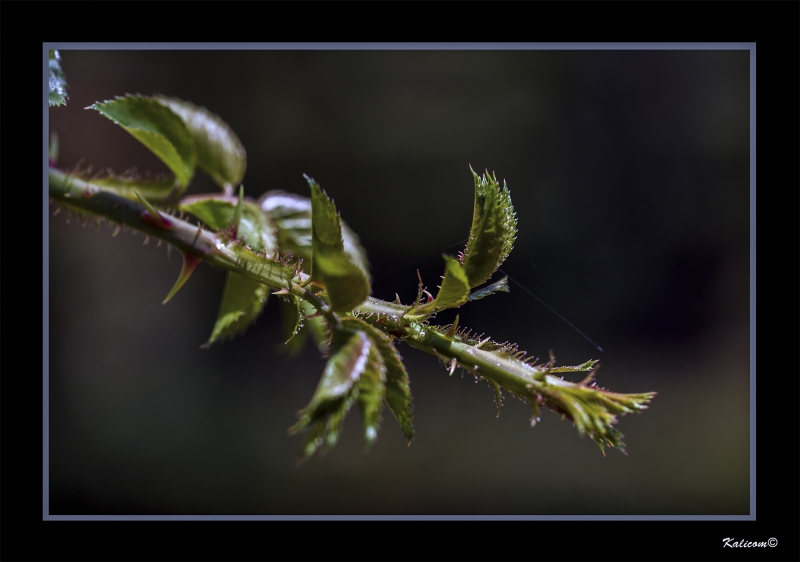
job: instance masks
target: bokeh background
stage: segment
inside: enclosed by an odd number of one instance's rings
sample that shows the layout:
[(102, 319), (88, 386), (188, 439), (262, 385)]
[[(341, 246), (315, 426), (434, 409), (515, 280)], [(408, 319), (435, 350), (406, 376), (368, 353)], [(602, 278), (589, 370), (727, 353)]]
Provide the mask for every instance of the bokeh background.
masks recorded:
[[(602, 352), (519, 287), (461, 308), (461, 323), (545, 358), (551, 348), (562, 365), (600, 358), (599, 384), (619, 392), (659, 392), (648, 411), (620, 419), (629, 455), (611, 449), (604, 458), (595, 444), (549, 410), (533, 429), (528, 406), (508, 396), (498, 418), (491, 389), (447, 372), (434, 358), (400, 343), (414, 396), (416, 438), (409, 448), (387, 409), (378, 442), (365, 454), (358, 413), (348, 415), (342, 440), (327, 456), (294, 466), (301, 440), (286, 433), (313, 393), (325, 362), (311, 346), (294, 359), (282, 355), (277, 301), (273, 297), (256, 323), (240, 338), (202, 350), (215, 320), (225, 274), (204, 264), (169, 305), (160, 305), (180, 270), (180, 257), (137, 236), (81, 225), (63, 213), (50, 218), (50, 507), (57, 514), (749, 514), (749, 53), (745, 51), (61, 51), (70, 96), (67, 107), (50, 108), (50, 128), (60, 136), (60, 165), (162, 171), (166, 168), (131, 136), (86, 106), (127, 93), (173, 95), (210, 108), (233, 127), (249, 153), (244, 193), (255, 197), (272, 188), (307, 195), (303, 172), (312, 176), (326, 189), (369, 253), (377, 298), (413, 300), (418, 268), (429, 287), (435, 287), (442, 272), (441, 252), (459, 250), (471, 222), (473, 186), (468, 164), (506, 179), (519, 219), (518, 241), (503, 269), (604, 348)], [(201, 172), (189, 189), (196, 194), (217, 189)]]

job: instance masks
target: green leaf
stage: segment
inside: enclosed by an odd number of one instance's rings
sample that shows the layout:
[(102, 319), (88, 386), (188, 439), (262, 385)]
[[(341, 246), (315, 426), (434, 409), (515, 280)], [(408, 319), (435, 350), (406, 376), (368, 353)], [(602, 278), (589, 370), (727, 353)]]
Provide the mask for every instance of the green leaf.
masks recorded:
[[(222, 230), (232, 226), (239, 198), (230, 195), (220, 194), (189, 196), (182, 199), (179, 209), (190, 213), (214, 230)], [(237, 238), (245, 242), (253, 249), (261, 252), (272, 253), (277, 250), (278, 244), (275, 230), (268, 217), (254, 201), (249, 199), (243, 199), (237, 232)]]
[(299, 412), (300, 420), (290, 429), (290, 433), (294, 434), (311, 425), (311, 432), (302, 450), (300, 460), (304, 460), (325, 443), (328, 447), (334, 446), (341, 432), (342, 423), (345, 415), (357, 398), (358, 392), (357, 382), (368, 367), (370, 353), (372, 346), (370, 338), (363, 332), (357, 332), (338, 330), (335, 334), (332, 354), (326, 365), (322, 377), (308, 406)]
[[(281, 252), (301, 257), (310, 265), (312, 260), (312, 206), (311, 199), (275, 190), (265, 193), (259, 200), (259, 204), (266, 214), (270, 217), (277, 228), (279, 244)], [(350, 261), (360, 268), (368, 275), (369, 266), (364, 249), (360, 244), (357, 235), (349, 228), (345, 222), (341, 220), (341, 228), (344, 251)]]
[(324, 281), (331, 309), (336, 312), (348, 312), (366, 300), (371, 290), (369, 277), (361, 268), (350, 260), (344, 250), (340, 218), (333, 203), (313, 179), (307, 178), (312, 192), (312, 279)]
[(572, 421), (580, 434), (587, 433), (600, 447), (603, 452), (605, 446), (617, 447), (625, 454), (625, 445), (622, 440), (623, 436), (615, 426), (617, 422), (617, 415), (640, 412), (645, 409), (656, 393), (622, 394), (611, 392), (593, 385), (571, 383), (554, 377), (546, 377), (544, 387), (537, 389), (549, 407)]
[(170, 109), (153, 98), (129, 95), (102, 102), (98, 102), (89, 107), (96, 110), (109, 119), (122, 127), (141, 142), (166, 164), (184, 187), (189, 183), (194, 173), (196, 162), (196, 152), (194, 140), (182, 119)]
[(418, 308), (419, 312), (426, 313), (432, 313), (451, 308), (458, 307), (467, 302), (470, 292), (470, 285), (465, 271), (457, 259), (444, 255), (446, 265), (444, 279), (436, 298), (431, 302)]
[(508, 190), (505, 184), (501, 190), (495, 177), (487, 173), (480, 177), (473, 171), (475, 186), (475, 194), (473, 218), (470, 234), (462, 261), (471, 287), (475, 287), (486, 281), (506, 259), (512, 248), (516, 235), (516, 218)]
[(169, 108), (181, 118), (194, 138), (197, 156), (197, 165), (212, 177), (217, 184), (224, 188), (233, 188), (239, 185), (244, 176), (246, 167), (246, 152), (241, 142), (226, 122), (206, 109), (176, 98), (157, 96), (157, 100)]
[(371, 346), (367, 366), (358, 381), (358, 406), (363, 421), (366, 441), (368, 446), (372, 444), (376, 438), (378, 433), (385, 392), (386, 376), (387, 369), (376, 346)]
[(335, 312), (343, 313), (351, 311), (369, 297), (370, 287), (369, 282), (360, 269), (351, 262), (342, 254), (327, 254), (322, 251), (316, 251), (314, 258), (314, 267), (324, 281), (326, 291), (331, 308)]
[(67, 86), (66, 77), (60, 65), (60, 55), (58, 51), (53, 50), (49, 50), (49, 87), (48, 106), (58, 106), (65, 105), (68, 98), (66, 91)]
[(348, 317), (341, 320), (344, 327), (353, 330), (360, 330), (368, 334), (373, 343), (377, 348), (386, 369), (385, 398), (387, 404), (397, 420), (405, 437), (410, 441), (414, 437), (411, 398), (408, 375), (401, 358), (394, 345), (391, 337), (367, 323), (357, 318)]
[(267, 302), (268, 294), (268, 287), (259, 282), (238, 273), (228, 272), (222, 300), (217, 319), (211, 335), (204, 348), (218, 341), (231, 338), (243, 332), (258, 316)]
[(325, 415), (332, 409), (336, 409), (336, 405), (349, 394), (367, 366), (368, 357), (371, 347), (371, 343), (366, 333), (338, 330), (333, 352), (327, 363), (321, 379), (310, 403), (303, 411), (303, 415), (308, 415), (313, 420)]

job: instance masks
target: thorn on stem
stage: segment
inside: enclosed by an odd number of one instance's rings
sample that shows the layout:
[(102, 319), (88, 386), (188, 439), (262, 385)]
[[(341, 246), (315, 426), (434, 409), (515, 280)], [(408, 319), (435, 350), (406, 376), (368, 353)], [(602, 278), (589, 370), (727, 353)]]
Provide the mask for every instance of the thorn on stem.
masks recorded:
[(193, 255), (186, 252), (182, 252), (183, 262), (181, 271), (175, 284), (167, 296), (161, 304), (166, 304), (178, 292), (193, 273), (202, 260), (196, 256)]
[(146, 209), (141, 215), (144, 220), (159, 228), (167, 230), (171, 230), (173, 225), (163, 218), (160, 214), (138, 191), (134, 190), (135, 194), (142, 204)]
[(446, 338), (451, 341), (453, 340), (457, 332), (459, 320), (459, 315), (457, 315), (453, 323), (450, 327), (448, 331), (445, 335)]

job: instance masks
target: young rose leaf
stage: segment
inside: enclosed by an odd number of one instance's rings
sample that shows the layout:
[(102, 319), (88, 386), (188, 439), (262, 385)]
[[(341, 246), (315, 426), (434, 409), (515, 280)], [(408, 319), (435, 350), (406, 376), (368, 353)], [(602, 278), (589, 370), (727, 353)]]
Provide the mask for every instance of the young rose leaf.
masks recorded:
[(508, 190), (505, 184), (501, 190), (495, 177), (487, 173), (480, 177), (473, 171), (475, 186), (475, 194), (472, 226), (462, 261), (471, 287), (476, 287), (486, 281), (505, 260), (512, 249), (516, 234), (516, 218)]
[(543, 381), (544, 385), (537, 390), (547, 406), (571, 420), (580, 434), (587, 433), (599, 446), (604, 453), (604, 446), (617, 447), (625, 454), (625, 447), (622, 434), (615, 426), (618, 415), (641, 412), (657, 393), (623, 394), (611, 392), (594, 385), (577, 384), (547, 375)]
[(345, 313), (350, 311), (363, 302), (368, 297), (370, 290), (369, 282), (360, 269), (351, 262), (342, 254), (326, 254), (323, 250), (315, 251), (313, 266), (325, 283), (325, 292), (327, 293), (331, 308), (334, 312)]
[(343, 326), (352, 330), (360, 330), (368, 334), (373, 343), (377, 348), (386, 369), (385, 400), (393, 414), (400, 424), (402, 432), (409, 441), (413, 439), (414, 434), (412, 413), (411, 396), (408, 375), (401, 358), (389, 336), (367, 323), (357, 318), (348, 317), (342, 319)]
[(58, 51), (53, 50), (49, 50), (49, 85), (48, 106), (56, 106), (65, 105), (68, 98), (66, 90), (67, 84), (65, 75), (60, 65), (60, 55)]
[(348, 312), (366, 300), (371, 290), (369, 275), (350, 260), (344, 250), (340, 217), (333, 202), (313, 179), (307, 178), (311, 189), (312, 213), (312, 279), (324, 282), (331, 308), (334, 312)]
[(267, 301), (268, 295), (268, 287), (257, 281), (243, 275), (228, 271), (218, 316), (211, 335), (204, 347), (208, 347), (218, 341), (232, 338), (245, 331), (250, 324), (260, 315)]
[(418, 309), (419, 313), (432, 313), (451, 308), (458, 307), (467, 302), (470, 292), (470, 285), (465, 271), (457, 259), (444, 255), (446, 265), (444, 278), (441, 287), (434, 300)]
[(238, 186), (244, 176), (246, 167), (246, 153), (242, 144), (229, 125), (205, 108), (176, 98), (157, 96), (156, 100), (168, 107), (181, 118), (194, 138), (197, 157), (197, 165), (213, 178), (220, 187), (231, 189)]
[[(311, 199), (275, 190), (265, 193), (259, 200), (259, 204), (264, 212), (271, 218), (277, 228), (280, 252), (302, 257), (309, 266), (312, 260), (312, 206)], [(350, 260), (368, 274), (369, 266), (364, 249), (360, 244), (357, 235), (349, 228), (345, 222), (341, 221), (342, 235), (344, 251)]]
[(183, 120), (170, 109), (153, 98), (141, 96), (128, 95), (90, 105), (88, 109), (93, 109), (122, 127), (160, 158), (177, 177), (183, 187), (187, 185), (193, 176), (196, 163), (196, 152), (194, 140)]
[[(238, 223), (236, 227), (237, 238), (243, 240), (254, 250), (271, 254), (279, 248), (275, 229), (267, 216), (253, 200), (247, 198), (242, 201)], [(233, 226), (236, 211), (239, 201), (236, 196), (221, 194), (189, 196), (182, 199), (179, 209), (188, 212), (210, 227), (215, 230), (222, 230)]]
[(294, 434), (307, 427), (312, 425), (311, 434), (313, 441), (305, 443), (300, 457), (301, 461), (311, 455), (323, 444), (332, 447), (338, 439), (344, 417), (358, 396), (357, 383), (367, 367), (372, 346), (371, 341), (363, 332), (357, 332), (338, 330), (335, 334), (332, 354), (326, 365), (322, 377), (308, 406), (299, 412), (300, 420), (289, 431)]
[(358, 390), (357, 403), (363, 422), (367, 446), (371, 445), (377, 437), (385, 393), (386, 375), (387, 369), (376, 346), (372, 346), (369, 355), (367, 365), (358, 382)]

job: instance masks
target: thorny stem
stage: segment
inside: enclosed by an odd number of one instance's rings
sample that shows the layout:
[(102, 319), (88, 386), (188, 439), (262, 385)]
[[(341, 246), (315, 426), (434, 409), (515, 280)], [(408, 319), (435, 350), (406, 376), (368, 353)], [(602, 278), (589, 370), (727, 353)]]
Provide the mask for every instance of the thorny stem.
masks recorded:
[[(617, 415), (641, 412), (656, 393), (624, 394), (616, 393), (597, 387), (593, 380), (597, 361), (592, 360), (580, 365), (565, 367), (555, 367), (554, 362), (536, 365), (525, 361), (513, 353), (504, 353), (493, 343), (494, 349), (482, 349), (483, 344), (453, 330), (448, 330), (392, 314), (387, 315), (381, 300), (381, 315), (370, 312), (373, 303), (365, 303), (354, 312), (374, 326), (420, 350), (436, 356), (441, 360), (450, 361), (451, 374), (456, 367), (460, 366), (477, 377), (485, 379), (495, 386), (496, 393), (502, 387), (517, 397), (530, 403), (533, 408), (532, 425), (538, 421), (540, 406), (544, 405), (572, 421), (581, 434), (587, 433), (602, 447), (615, 446), (624, 452), (623, 436), (614, 427)], [(576, 383), (564, 380), (556, 373), (591, 372), (583, 381)]]
[[(93, 185), (88, 182), (51, 167), (49, 175), (49, 194), (54, 201), (77, 211), (101, 216), (110, 221), (126, 225), (162, 240), (217, 267), (245, 275), (272, 287), (280, 288), (308, 302), (334, 326), (340, 326), (340, 320), (323, 299), (308, 288), (309, 275), (298, 270), (290, 280), (284, 275), (285, 268), (276, 268), (274, 261), (247, 249), (221, 235), (164, 213), (157, 219), (152, 219), (144, 205)], [(516, 373), (515, 378), (503, 381), (503, 387), (517, 389), (521, 395), (527, 394), (525, 385), (537, 380), (533, 378), (537, 370), (527, 365), (523, 368), (517, 363), (499, 364), (496, 358), (486, 359), (479, 348), (457, 341), (451, 341), (420, 323), (427, 315), (407, 314), (412, 307), (369, 297), (353, 311), (361, 317), (383, 319), (382, 322), (373, 322), (375, 326), (399, 339), (407, 340), (410, 345), (432, 354), (457, 359), (462, 366), (478, 370), (483, 374), (493, 373), (497, 379), (510, 376), (508, 371)]]
[[(520, 397), (529, 397), (551, 384), (558, 386), (566, 382), (550, 374), (552, 366), (545, 364), (536, 366), (483, 350), (477, 345), (465, 342), (457, 335), (450, 338), (434, 327), (420, 322), (403, 320), (399, 316), (391, 317), (370, 316), (369, 306), (362, 306), (356, 310), (365, 314), (364, 320), (406, 342), (413, 347), (444, 359), (456, 360), (458, 364), (476, 375), (492, 380)], [(581, 365), (569, 368), (570, 372), (590, 372), (596, 362), (590, 361)], [(565, 372), (562, 367), (558, 372)]]
[[(292, 294), (308, 302), (334, 326), (340, 326), (339, 319), (324, 300), (306, 287), (309, 275), (297, 270), (291, 278), (286, 276), (284, 267), (276, 267), (276, 262), (249, 250), (224, 236), (164, 213), (159, 213), (160, 218), (153, 218), (143, 204), (102, 189), (88, 181), (75, 177), (51, 167), (49, 174), (49, 195), (55, 201), (69, 209), (102, 217), (114, 223), (123, 224), (164, 241), (215, 266), (247, 276), (272, 287), (285, 289)], [(398, 307), (377, 299), (369, 299), (375, 302), (375, 307), (365, 303), (367, 312), (384, 313), (385, 306)]]
[[(553, 364), (533, 365), (513, 356), (482, 349), (482, 343), (469, 342), (457, 334), (443, 333), (441, 329), (423, 322), (429, 317), (412, 307), (369, 297), (352, 312), (393, 338), (405, 341), (411, 346), (451, 362), (451, 369), (457, 365), (506, 389), (518, 397), (531, 403), (536, 421), (540, 403), (573, 420), (580, 433), (588, 432), (599, 445), (622, 446), (619, 432), (614, 429), (615, 415), (642, 411), (655, 393), (621, 394), (606, 391), (591, 384), (592, 375), (577, 384), (552, 375), (556, 372), (591, 372), (597, 361), (590, 361), (578, 366), (553, 368)], [(341, 321), (324, 299), (309, 288), (309, 276), (285, 263), (252, 251), (224, 232), (214, 232), (159, 211), (159, 217), (152, 217), (145, 205), (58, 170), (51, 167), (49, 174), (49, 194), (51, 199), (69, 209), (101, 217), (113, 223), (123, 224), (164, 241), (189, 254), (220, 268), (239, 273), (307, 301), (334, 327), (341, 327)]]

